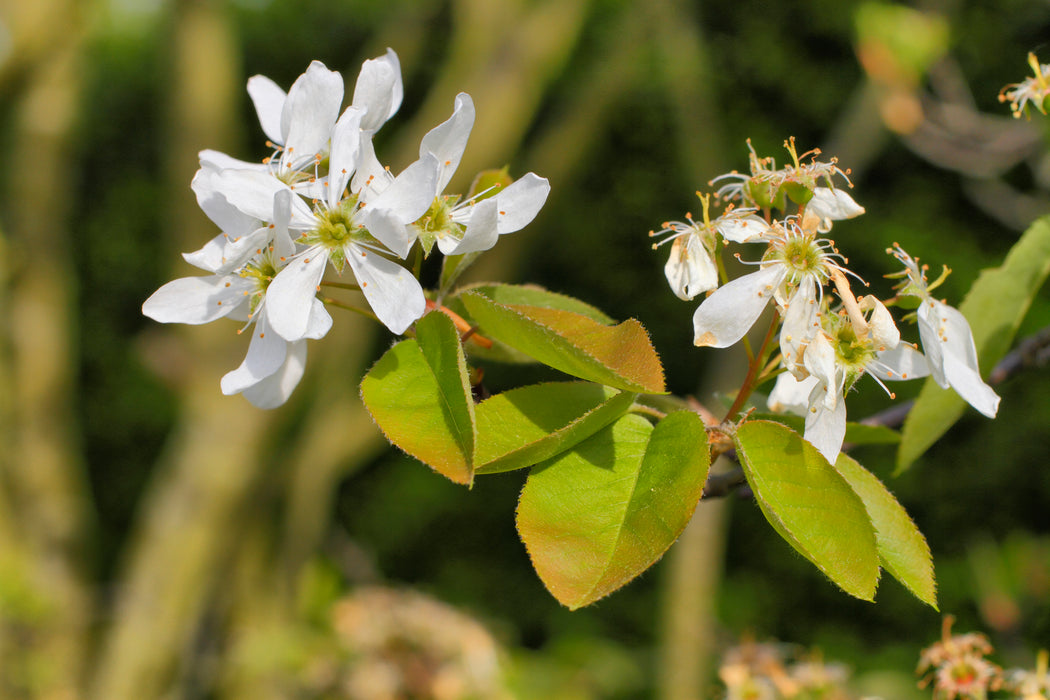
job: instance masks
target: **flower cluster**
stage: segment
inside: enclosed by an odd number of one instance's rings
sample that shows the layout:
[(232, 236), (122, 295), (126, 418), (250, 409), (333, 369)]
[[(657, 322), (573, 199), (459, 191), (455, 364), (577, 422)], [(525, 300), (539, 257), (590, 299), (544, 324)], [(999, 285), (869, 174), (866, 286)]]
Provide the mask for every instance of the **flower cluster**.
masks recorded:
[(841, 664), (824, 661), (819, 653), (804, 653), (798, 648), (783, 643), (748, 641), (726, 650), (717, 674), (726, 687), (725, 700), (778, 700), (782, 698), (837, 700), (847, 700), (852, 696), (847, 689), (850, 671)]
[[(227, 316), (253, 330), (244, 363), (221, 379), (224, 394), (242, 393), (253, 404), (266, 408), (284, 404), (304, 373), (307, 340), (324, 337), (333, 323), (324, 299), (317, 298), (323, 283), (361, 293), (370, 310), (359, 309), (400, 335), (427, 311), (427, 297), (409, 261), (415, 248), (428, 256), (435, 244), (445, 256), (478, 253), (494, 246), (500, 235), (519, 230), (536, 216), (550, 191), (548, 181), (531, 173), (512, 183), (500, 182), (465, 199), (444, 193), (462, 157), (476, 115), (468, 94), (457, 95), (451, 117), (425, 135), (419, 149), (419, 158), (395, 176), (378, 160), (372, 143), (376, 132), (399, 110), (404, 90), (397, 55), (392, 50), (363, 64), (349, 106), (343, 108), (344, 84), (341, 76), (315, 60), (286, 92), (268, 78), (256, 75), (246, 84), (271, 154), (260, 162), (246, 162), (215, 151), (203, 150), (192, 188), (203, 211), (221, 231), (199, 251), (183, 255), (187, 261), (210, 274), (178, 279), (161, 287), (143, 305), (143, 313), (157, 321), (199, 324)], [(355, 283), (322, 282), (328, 272), (342, 275), (348, 266)]]
[[(670, 222), (652, 236), (665, 235), (674, 244), (664, 272), (674, 293), (685, 300), (710, 291), (693, 315), (695, 345), (726, 348), (741, 340), (771, 304), (776, 309), (766, 344), (751, 364), (760, 370), (749, 390), (766, 378), (779, 374), (768, 401), (773, 410), (792, 410), (806, 416), (805, 436), (832, 464), (837, 460), (846, 431), (845, 394), (866, 374), (885, 388), (885, 381), (932, 376), (943, 387), (951, 387), (986, 416), (995, 416), (999, 398), (980, 378), (972, 333), (963, 315), (928, 293), (941, 281), (927, 285), (924, 268), (898, 247), (890, 251), (905, 267), (896, 297), (885, 302), (870, 294), (858, 298), (851, 290), (849, 278), (860, 279), (846, 267), (847, 261), (827, 236), (834, 222), (853, 218), (865, 212), (840, 185), (852, 186), (847, 174), (832, 161), (817, 161), (818, 150), (798, 156), (793, 141), (786, 142), (792, 163), (779, 169), (772, 158), (761, 158), (751, 149), (749, 174), (732, 172), (712, 180), (715, 201), (728, 201), (725, 211), (713, 219), (710, 211), (711, 197), (698, 193), (703, 207), (703, 221)], [(765, 247), (752, 272), (729, 281), (719, 255), (727, 244), (759, 244)], [(913, 302), (924, 354), (902, 338), (887, 305), (906, 305), (905, 299)], [(772, 346), (774, 336), (779, 339), (779, 357), (764, 365)]]
[(1028, 53), (1028, 62), (1033, 72), (1033, 76), (1025, 79), (1021, 82), (1005, 86), (999, 93), (999, 102), (1009, 102), (1014, 118), (1020, 118), (1023, 113), (1028, 118), (1028, 105), (1030, 104), (1045, 116), (1050, 105), (1050, 64), (1040, 64), (1034, 53)]
[(988, 691), (998, 689), (1002, 682), (1002, 668), (984, 658), (993, 651), (990, 643), (983, 634), (971, 633), (953, 636), (950, 631), (955, 618), (946, 615), (943, 622), (942, 639), (922, 651), (916, 673), (921, 676), (920, 687), (932, 686), (935, 700), (986, 700)]

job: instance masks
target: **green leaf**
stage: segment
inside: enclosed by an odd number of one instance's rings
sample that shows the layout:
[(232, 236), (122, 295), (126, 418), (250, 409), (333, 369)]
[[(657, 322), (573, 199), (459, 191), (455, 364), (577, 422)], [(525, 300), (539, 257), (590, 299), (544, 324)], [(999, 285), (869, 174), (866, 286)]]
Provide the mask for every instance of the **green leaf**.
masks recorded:
[(845, 480), (813, 446), (792, 430), (778, 423), (766, 421), (748, 421), (738, 427), (735, 439), (738, 454), (749, 484), (766, 518), (783, 538), (847, 593), (863, 600), (873, 600), (879, 576), (879, 559), (873, 527), (864, 505)]
[(500, 304), (515, 305), (524, 305), (568, 311), (580, 314), (604, 325), (612, 325), (616, 321), (600, 310), (576, 298), (547, 290), (537, 285), (490, 284), (486, 283), (466, 287), (459, 290), (459, 294), (471, 293), (480, 294)]
[[(1013, 247), (1000, 267), (983, 270), (959, 308), (970, 324), (985, 377), (1008, 351), (1031, 302), (1050, 274), (1050, 217), (1043, 217), (1035, 222)], [(903, 426), (901, 446), (898, 453), (897, 474), (907, 468), (949, 429), (964, 413), (967, 405), (953, 390), (940, 388), (930, 377), (925, 383)]]
[(475, 407), (465, 359), (458, 331), (450, 318), (442, 313), (432, 311), (415, 323), (417, 341), (440, 387), (444, 413), (450, 429), (466, 455), (473, 455), (475, 447)]
[[(476, 323), (471, 317), (460, 297), (467, 292), (475, 292), (503, 304), (520, 304), (573, 311), (604, 325), (613, 325), (615, 321), (596, 308), (573, 297), (552, 292), (535, 285), (516, 285), (484, 283), (468, 286), (460, 289), (444, 300), (445, 305), (472, 323)], [(535, 363), (535, 359), (498, 341), (494, 341), (491, 348), (480, 347), (475, 344), (468, 345), (466, 349), (471, 356), (482, 360), (511, 363)]]
[(927, 542), (905, 510), (879, 479), (848, 455), (841, 453), (834, 467), (846, 480), (862, 501), (875, 529), (876, 545), (883, 566), (918, 598), (936, 610), (936, 586), (931, 554)]
[(607, 326), (575, 312), (525, 305), (508, 305), (497, 303), (485, 296), (473, 292), (462, 296), (470, 316), (481, 326), (481, 334), (506, 344), (554, 368), (576, 377), (633, 392), (658, 394), (665, 392), (662, 366), (645, 330), (637, 320), (631, 319), (615, 326)]
[(539, 384), (511, 390), (488, 398), (476, 407), (478, 435), (475, 474), (496, 473), (534, 465), (574, 446), (624, 414), (631, 406), (636, 395), (592, 383), (568, 382)]
[[(898, 444), (901, 439), (900, 433), (886, 426), (870, 425), (859, 423), (847, 422), (844, 444), (860, 445), (881, 444)], [(752, 418), (758, 420), (766, 420), (783, 424), (800, 434), (804, 434), (805, 418), (794, 414), (752, 413)]]
[(450, 319), (442, 313), (430, 313), (416, 323), (417, 339), (404, 340), (387, 351), (367, 373), (361, 383), (361, 399), (389, 441), (457, 483), (470, 484), (473, 479), (473, 460), (475, 427), (474, 407), (458, 334)]
[(630, 413), (579, 444), (576, 448), (534, 468), (523, 490), (517, 512), (517, 526), (537, 573), (555, 599), (572, 609), (585, 606), (621, 587), (655, 563), (685, 528), (701, 496), (709, 466), (706, 431), (699, 417), (689, 411), (670, 414), (654, 427), (642, 417)]

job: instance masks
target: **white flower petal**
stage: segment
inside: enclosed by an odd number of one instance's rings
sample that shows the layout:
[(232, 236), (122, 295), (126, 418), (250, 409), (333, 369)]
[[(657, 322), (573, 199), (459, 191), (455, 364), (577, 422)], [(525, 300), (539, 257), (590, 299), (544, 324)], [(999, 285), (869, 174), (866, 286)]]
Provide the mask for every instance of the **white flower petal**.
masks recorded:
[(421, 157), (429, 153), (435, 156), (439, 164), (440, 173), (434, 194), (442, 193), (459, 165), (475, 120), (475, 107), (468, 93), (461, 93), (456, 96), (453, 113), (450, 118), (427, 133), (422, 140), (419, 152)]
[(325, 336), (333, 324), (333, 319), (325, 307), (324, 303), (314, 297), (309, 319), (309, 323), (305, 337), (309, 339), (319, 339)]
[(287, 353), (285, 361), (278, 371), (242, 392), (246, 399), (258, 408), (267, 409), (275, 408), (285, 403), (303, 376), (307, 354), (306, 341), (298, 341), (287, 344)]
[(145, 301), (142, 308), (143, 314), (159, 322), (170, 323), (203, 324), (228, 315), (248, 300), (244, 293), (253, 289), (253, 283), (237, 276), (209, 276), (180, 278), (164, 285)]
[(682, 300), (689, 300), (701, 293), (716, 288), (718, 284), (718, 273), (712, 258), (697, 235), (688, 234), (673, 239), (669, 258), (664, 268), (665, 276), (674, 294)]
[(731, 281), (717, 289), (700, 304), (693, 317), (695, 345), (722, 348), (732, 345), (741, 339), (756, 321), (772, 298), (774, 290), (783, 280), (785, 271), (782, 265), (771, 265)]
[(365, 210), (360, 211), (355, 220), (365, 226), (370, 234), (385, 245), (388, 249), (401, 258), (406, 258), (417, 236), (416, 229), (406, 224), (401, 218), (391, 211), (372, 206), (368, 206)]
[(856, 217), (865, 213), (865, 209), (854, 201), (846, 191), (836, 188), (816, 187), (812, 198), (806, 206), (806, 214), (817, 217), (821, 220), (844, 220)]
[(381, 127), (400, 107), (403, 96), (403, 88), (399, 61), (395, 52), (389, 48), (384, 56), (366, 60), (363, 64), (356, 83), (352, 103), (356, 107), (363, 107), (367, 109), (367, 115), (362, 124), (362, 129), (373, 132)]
[(1000, 398), (991, 387), (984, 382), (978, 372), (961, 359), (952, 354), (946, 354), (944, 366), (945, 377), (954, 391), (968, 403), (987, 417), (992, 418), (996, 416)]
[(544, 205), (550, 191), (549, 181), (530, 172), (509, 185), (494, 197), (499, 204), (500, 214), (498, 225), (500, 235), (519, 230), (530, 223)]
[(328, 256), (321, 248), (313, 247), (294, 259), (277, 274), (266, 290), (265, 312), (273, 329), (286, 340), (293, 341), (305, 338), (310, 331), (310, 320), (317, 289), (328, 262)]
[(363, 293), (379, 320), (394, 333), (400, 335), (425, 312), (426, 300), (418, 280), (405, 268), (377, 254), (352, 245), (348, 259)]
[(460, 255), (488, 250), (496, 244), (499, 234), (497, 225), (498, 217), (498, 203), (492, 199), (486, 199), (479, 202), (470, 208), (470, 216), (461, 240), (448, 236), (438, 238), (437, 244), (443, 255)]
[(405, 223), (414, 222), (429, 209), (434, 200), (438, 173), (438, 162), (432, 154), (427, 154), (407, 167), (375, 198), (366, 200), (367, 206), (364, 212), (370, 207), (391, 211)]
[(360, 123), (364, 114), (363, 110), (353, 107), (348, 107), (336, 123), (331, 138), (330, 169), (327, 184), (326, 199), (330, 209), (336, 209), (342, 198), (342, 194), (356, 167), (356, 161), (361, 142), (360, 133)]
[(934, 299), (925, 299), (917, 313), (920, 330), (920, 335), (932, 375), (939, 385), (945, 388), (951, 387), (965, 400), (984, 415), (995, 417), (1000, 397), (981, 379), (976, 350), (970, 326), (962, 313), (950, 306)]
[[(247, 170), (223, 170), (213, 178), (219, 193), (242, 212), (261, 221), (268, 221), (272, 219), (274, 208), (274, 198), (281, 191), (290, 191), (289, 186), (266, 172)], [(316, 218), (302, 199), (294, 196), (291, 200), (291, 227), (299, 229), (310, 229), (316, 225)]]
[(770, 410), (776, 412), (789, 412), (804, 416), (808, 416), (809, 406), (809, 398), (813, 389), (819, 381), (816, 377), (811, 375), (800, 381), (787, 371), (778, 375), (776, 383), (767, 400), (767, 405)]
[(291, 87), (284, 103), (281, 118), (281, 132), (284, 137), (285, 150), (282, 156), (282, 165), (297, 167), (320, 153), (326, 151), (332, 128), (338, 118), (343, 96), (343, 80), (338, 72), (328, 70), (321, 61), (313, 61), (305, 73), (300, 76)]
[(906, 380), (924, 377), (930, 375), (930, 368), (924, 355), (907, 343), (900, 343), (897, 347), (877, 354), (877, 361), (873, 363), (865, 370), (882, 380)]
[(277, 193), (274, 198), (273, 232), (272, 241), (274, 245), (274, 253), (278, 260), (282, 261), (293, 257), (295, 253), (295, 247), (289, 229), (292, 213), (291, 209), (294, 196), (290, 190), (282, 190)]
[(786, 310), (783, 311), (784, 319), (780, 332), (779, 344), (785, 368), (797, 377), (807, 374), (800, 365), (802, 361), (804, 349), (820, 328), (817, 313), (817, 284), (812, 276), (806, 276), (802, 280), (795, 292), (788, 301)]
[(878, 347), (878, 351), (890, 350), (896, 347), (900, 341), (900, 333), (891, 314), (882, 302), (872, 295), (867, 295), (861, 298), (859, 306), (864, 311), (871, 309), (872, 313), (868, 321), (871, 337)]
[(206, 149), (199, 152), (198, 155), (201, 167), (210, 167), (216, 172), (226, 169), (234, 169), (257, 170), (264, 172), (269, 172), (269, 167), (265, 164), (257, 162), (251, 162), (238, 159), (221, 152), (210, 149)]
[(224, 252), (227, 241), (226, 234), (219, 234), (197, 251), (182, 254), (183, 258), (192, 265), (210, 272), (216, 272), (223, 266), (224, 260)]
[(818, 449), (830, 464), (834, 465), (840, 452), (846, 430), (846, 409), (844, 401), (838, 401), (833, 408), (828, 408), (820, 399), (818, 392), (822, 392), (822, 387), (818, 386), (814, 388), (810, 400), (810, 409), (806, 416), (806, 422), (804, 438)]
[(238, 237), (249, 233), (258, 227), (259, 219), (246, 214), (229, 202), (221, 192), (216, 177), (220, 171), (219, 167), (210, 162), (202, 161), (201, 167), (196, 173), (191, 184), (199, 205), (208, 217), (225, 233), (232, 237)]
[(248, 80), (247, 90), (253, 102), (262, 129), (269, 140), (278, 145), (283, 145), (284, 141), (281, 126), (282, 113), (286, 95), (285, 91), (270, 79), (261, 75), (256, 75)]
[(257, 322), (252, 329), (252, 338), (245, 358), (240, 366), (222, 377), (220, 384), (223, 394), (230, 395), (239, 393), (278, 371), (286, 359), (287, 342), (269, 327), (265, 313), (259, 313)]
[(273, 231), (268, 226), (264, 226), (246, 236), (233, 240), (228, 241), (224, 251), (224, 262), (217, 271), (227, 273), (239, 268), (256, 255), (260, 255), (268, 246)]
[(771, 230), (770, 224), (759, 217), (752, 215), (744, 217), (732, 217), (720, 222), (716, 222), (715, 227), (726, 241), (740, 243), (753, 242)]
[(831, 409), (841, 402), (842, 381), (837, 368), (835, 351), (830, 341), (823, 332), (818, 332), (812, 338), (804, 351), (803, 360), (806, 370), (812, 375), (819, 379), (822, 402), (825, 407)]
[(378, 194), (387, 188), (393, 180), (393, 176), (378, 160), (375, 154), (374, 145), (370, 137), (361, 136), (355, 172), (351, 181), (351, 192), (360, 193), (361, 200), (366, 202), (376, 198)]

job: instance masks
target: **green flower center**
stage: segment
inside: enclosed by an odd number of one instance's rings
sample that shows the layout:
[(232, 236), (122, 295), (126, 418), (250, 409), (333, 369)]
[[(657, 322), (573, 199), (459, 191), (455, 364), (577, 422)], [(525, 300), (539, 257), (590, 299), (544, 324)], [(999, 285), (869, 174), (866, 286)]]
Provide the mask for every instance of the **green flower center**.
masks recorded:
[(796, 282), (809, 275), (818, 275), (822, 280), (827, 276), (824, 267), (824, 253), (820, 245), (810, 238), (803, 236), (789, 236), (782, 247), (778, 252), (778, 257), (785, 262), (792, 271), (792, 281)]
[(326, 210), (319, 214), (320, 222), (314, 233), (317, 241), (330, 250), (341, 248), (349, 241), (355, 229), (360, 227), (354, 225), (352, 214), (344, 207), (340, 206), (339, 208)]
[(860, 338), (848, 317), (844, 315), (828, 314), (825, 317), (825, 329), (829, 335), (836, 355), (836, 362), (845, 372), (845, 386), (849, 387), (864, 374), (866, 367), (876, 358), (876, 350), (875, 343), (869, 338)]
[(448, 237), (453, 237), (458, 240), (462, 238), (464, 229), (461, 225), (452, 220), (451, 216), (453, 207), (457, 201), (446, 197), (436, 197), (427, 212), (420, 218), (416, 224), (419, 239), (424, 250), (425, 256), (429, 254), (437, 240)]
[(254, 282), (256, 288), (250, 293), (249, 314), (253, 315), (264, 296), (270, 283), (277, 274), (277, 268), (268, 252), (257, 261), (249, 264), (240, 272), (241, 276)]

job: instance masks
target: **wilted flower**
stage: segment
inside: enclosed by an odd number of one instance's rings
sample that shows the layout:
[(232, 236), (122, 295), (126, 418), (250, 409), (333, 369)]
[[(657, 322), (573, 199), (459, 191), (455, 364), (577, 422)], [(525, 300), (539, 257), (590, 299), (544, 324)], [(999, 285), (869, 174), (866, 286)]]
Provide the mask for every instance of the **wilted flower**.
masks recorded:
[(916, 674), (924, 674), (919, 684), (920, 688), (932, 683), (936, 700), (953, 700), (958, 697), (964, 700), (985, 700), (988, 691), (997, 689), (1001, 683), (1001, 669), (983, 657), (993, 650), (987, 639), (981, 634), (973, 633), (952, 636), (950, 632), (954, 618), (946, 615), (942, 630), (942, 639), (922, 651)]
[(770, 225), (755, 214), (755, 208), (729, 208), (713, 220), (709, 218), (709, 197), (697, 192), (703, 207), (703, 222), (695, 222), (690, 213), (685, 214), (687, 222), (675, 221), (664, 222), (662, 230), (649, 232), (650, 237), (670, 234), (654, 245), (654, 249), (668, 242), (672, 242), (671, 254), (665, 266), (665, 275), (672, 290), (680, 299), (690, 300), (700, 293), (717, 288), (719, 279), (714, 257), (721, 238), (727, 241), (740, 243), (753, 241), (770, 231)]
[(1033, 77), (1026, 78), (1022, 82), (1005, 86), (999, 93), (999, 102), (1009, 102), (1014, 118), (1019, 118), (1022, 113), (1028, 116), (1027, 107), (1030, 102), (1042, 114), (1047, 114), (1048, 100), (1050, 96), (1050, 64), (1040, 64), (1034, 53), (1028, 53), (1028, 62), (1033, 71)]

